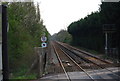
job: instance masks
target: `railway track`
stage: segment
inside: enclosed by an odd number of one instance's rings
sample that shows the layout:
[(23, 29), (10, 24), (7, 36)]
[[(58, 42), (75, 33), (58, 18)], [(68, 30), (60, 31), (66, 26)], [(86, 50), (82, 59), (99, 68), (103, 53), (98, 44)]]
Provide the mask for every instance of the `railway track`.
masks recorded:
[(100, 65), (103, 64), (111, 64), (111, 63), (99, 58), (99, 57), (93, 55), (89, 53), (79, 49), (73, 47), (69, 45), (64, 43), (56, 42), (57, 43), (63, 47), (70, 51), (78, 56), (85, 57), (87, 59)]
[[(102, 66), (106, 66), (107, 64), (107, 67), (111, 66), (109, 67), (113, 66), (117, 65), (115, 66), (120, 66), (120, 64), (118, 63), (114, 64), (116, 63), (109, 62), (100, 58), (89, 53), (79, 49), (73, 47), (69, 45), (64, 43), (57, 42), (55, 43), (59, 44), (60, 48), (61, 48), (65, 51), (70, 51), (68, 53), (72, 54), (70, 55), (72, 56), (73, 55), (74, 58), (75, 56), (80, 58), (88, 62), (94, 63), (94, 64)], [(71, 52), (72, 53), (70, 53), (70, 52)]]
[[(76, 53), (75, 50), (77, 49), (73, 49), (73, 47), (70, 47), (66, 45), (63, 45), (63, 43), (61, 44), (57, 42), (52, 43), (53, 45), (53, 47), (59, 61), (60, 65), (62, 68), (68, 80), (71, 81), (71, 79), (68, 72), (81, 71), (82, 71), (90, 78), (88, 79), (92, 79), (94, 81), (94, 79), (90, 74), (87, 69), (92, 69), (93, 73), (94, 72), (100, 76), (97, 72), (96, 71), (96, 69), (102, 69), (106, 71), (108, 71), (113, 74), (113, 75), (118, 77), (119, 79), (120, 77), (120, 76), (116, 74), (112, 71), (102, 66), (103, 65), (111, 64), (111, 63), (100, 59), (94, 56), (92, 56), (88, 54), (83, 53), (83, 50), (82, 53), (78, 53), (81, 51), (78, 52), (78, 48)], [(84, 65), (85, 65), (86, 63), (87, 67), (86, 69)], [(104, 74), (104, 71), (103, 72)]]
[[(54, 48), (56, 54), (58, 59), (61, 66), (63, 68), (63, 71), (64, 71), (65, 75), (67, 78), (68, 81), (71, 81), (71, 79), (68, 72), (70, 72), (72, 70), (72, 71), (83, 71), (88, 76), (89, 79), (92, 79), (93, 81), (95, 81), (90, 74), (88, 74), (88, 72), (84, 69), (78, 63), (76, 63), (77, 62), (72, 59), (70, 56), (65, 53), (62, 49), (59, 48), (56, 44), (53, 44), (53, 48)], [(66, 64), (63, 62), (63, 60), (65, 61), (65, 60), (67, 61)], [(66, 67), (69, 67), (69, 68)], [(63, 58), (63, 57), (65, 57)], [(69, 68), (71, 68), (69, 69)], [(70, 69), (72, 69), (70, 70)]]

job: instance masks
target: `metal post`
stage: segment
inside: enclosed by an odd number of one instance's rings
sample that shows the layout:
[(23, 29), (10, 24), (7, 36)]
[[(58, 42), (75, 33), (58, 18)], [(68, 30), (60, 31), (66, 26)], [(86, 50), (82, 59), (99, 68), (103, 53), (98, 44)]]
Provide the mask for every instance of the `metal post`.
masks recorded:
[(44, 48), (42, 46), (41, 50), (42, 48), (41, 56), (41, 60), (40, 58), (41, 62), (41, 77), (43, 73), (43, 66), (44, 62), (43, 64), (43, 59), (44, 55), (43, 57), (44, 53)]
[(108, 34), (109, 33), (105, 32), (105, 51), (106, 57), (108, 54)]
[(41, 69), (42, 65), (42, 50), (39, 46), (38, 49), (38, 77), (39, 79), (42, 75), (42, 67)]
[(2, 58), (3, 64), (3, 80), (5, 80), (5, 81), (9, 79), (9, 73), (8, 60), (8, 55), (7, 51), (8, 53), (7, 46), (7, 7), (4, 5), (2, 5), (2, 56), (3, 60)]
[(3, 79), (3, 77), (2, 72), (3, 74), (2, 70), (3, 69), (2, 66), (3, 68), (2, 60), (2, 6), (0, 4), (0, 81), (4, 80)]

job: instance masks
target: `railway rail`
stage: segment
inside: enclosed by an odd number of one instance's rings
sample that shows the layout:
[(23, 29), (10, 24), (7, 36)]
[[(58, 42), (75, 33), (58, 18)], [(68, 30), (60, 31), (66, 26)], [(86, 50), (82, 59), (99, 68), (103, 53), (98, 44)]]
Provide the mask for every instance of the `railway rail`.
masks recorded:
[(85, 57), (85, 58), (90, 60), (90, 61), (102, 64), (111, 64), (111, 63), (102, 59), (100, 59), (100, 58), (89, 53), (79, 49), (73, 47), (69, 45), (64, 43), (56, 42), (57, 43), (68, 50), (72, 51), (74, 54), (77, 54), (77, 56), (81, 56)]
[[(60, 64), (63, 69), (64, 72), (66, 76), (68, 81), (71, 81), (71, 79), (68, 73), (69, 71), (67, 67), (66, 69), (66, 65), (62, 62), (63, 57), (66, 57), (64, 58), (66, 61), (66, 58), (70, 65), (71, 63), (72, 65), (73, 66), (69, 66), (67, 63), (68, 66), (75, 71), (83, 71), (88, 77), (88, 78), (93, 80), (94, 81), (95, 81), (93, 77), (84, 69), (77, 63), (68, 55), (61, 49), (57, 46), (58, 45), (53, 44), (54, 49)], [(71, 67), (72, 67), (73, 68), (71, 68)]]
[(74, 55), (75, 58), (75, 56), (81, 58), (82, 58), (82, 59), (95, 64), (97, 65), (104, 66), (106, 65), (111, 67), (112, 66), (116, 66), (114, 65), (119, 66), (120, 66), (120, 63), (115, 63), (109, 62), (98, 57), (87, 52), (73, 47), (69, 45), (64, 43), (56, 42), (57, 43), (58, 43), (63, 50), (72, 52), (73, 54), (70, 55)]
[[(65, 74), (68, 80), (71, 81), (71, 79), (68, 72), (73, 71), (83, 71), (88, 77), (94, 81), (94, 79), (88, 71), (90, 70), (88, 69), (93, 69), (91, 70), (100, 76), (97, 72), (96, 71), (96, 69), (101, 69), (111, 72), (113, 75), (118, 77), (119, 79), (120, 77), (120, 76), (116, 74), (112, 71), (102, 66), (103, 65), (107, 65), (112, 64), (112, 63), (105, 61), (97, 57), (90, 54), (89, 56), (89, 54), (85, 52), (83, 54), (83, 50), (82, 52), (77, 49), (62, 43), (58, 42), (52, 42), (53, 47), (56, 55), (59, 61), (61, 68), (62, 66), (63, 71)], [(85, 68), (84, 64), (85, 66), (85, 64), (89, 67)]]

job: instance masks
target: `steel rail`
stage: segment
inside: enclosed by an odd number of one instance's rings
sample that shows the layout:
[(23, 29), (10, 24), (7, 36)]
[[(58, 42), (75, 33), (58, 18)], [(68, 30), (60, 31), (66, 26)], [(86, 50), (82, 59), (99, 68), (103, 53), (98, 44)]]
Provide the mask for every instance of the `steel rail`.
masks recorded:
[(67, 52), (65, 52), (60, 48), (63, 53), (72, 61), (85, 73), (86, 73), (87, 76), (94, 81), (95, 81), (93, 77), (91, 76), (90, 75), (87, 71), (82, 68), (75, 60), (74, 62), (74, 58), (73, 60), (68, 54), (65, 53)]
[(84, 54), (92, 57), (97, 59), (98, 60), (99, 60), (105, 63), (112, 64), (109, 62), (104, 60), (99, 58), (100, 57), (94, 56), (91, 54), (87, 52), (83, 51), (79, 49), (66, 44), (68, 47), (68, 48), (60, 43), (61, 42), (55, 42), (62, 46), (68, 49), (69, 47), (80, 52)]
[[(75, 61), (70, 57), (72, 56), (70, 56), (65, 52), (62, 50), (64, 49), (59, 48), (66, 54), (66, 56), (67, 56), (73, 61), (74, 61), (77, 66), (80, 67), (80, 65)], [(105, 69), (109, 71), (114, 75), (118, 77), (120, 77), (119, 75), (117, 75), (113, 72), (110, 71), (112, 70), (109, 70), (105, 68)], [(86, 73), (88, 72), (83, 69), (88, 76), (89, 76), (89, 73)], [(91, 77), (91, 76), (90, 76), (92, 80), (96, 81)], [(82, 67), (81, 66), (81, 68), (82, 68)], [(100, 75), (99, 74), (99, 76), (100, 76)]]
[(60, 64), (63, 69), (64, 72), (68, 80), (71, 81), (71, 80), (66, 70), (65, 71), (65, 67), (63, 65), (58, 53), (54, 45), (53, 46), (55, 53), (56, 54)]
[[(88, 61), (99, 67), (103, 69), (105, 69), (110, 72), (114, 75), (120, 78), (120, 76), (116, 74), (112, 71), (99, 65), (90, 60), (87, 59)], [(63, 45), (62, 46), (65, 48)], [(70, 49), (69, 51), (71, 51)], [(59, 43), (58, 42), (58, 44), (59, 44)], [(60, 45), (61, 45), (61, 44), (60, 43)], [(80, 51), (79, 50), (79, 52), (80, 52)], [(82, 51), (82, 53), (83, 53), (83, 52)], [(85, 59), (86, 59), (86, 58), (85, 57)]]

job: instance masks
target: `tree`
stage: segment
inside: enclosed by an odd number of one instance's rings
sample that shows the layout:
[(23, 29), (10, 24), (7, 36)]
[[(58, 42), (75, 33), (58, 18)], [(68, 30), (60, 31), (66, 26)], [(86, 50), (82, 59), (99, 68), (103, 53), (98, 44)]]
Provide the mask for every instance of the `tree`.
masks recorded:
[(70, 44), (72, 39), (71, 35), (65, 30), (63, 30), (59, 31), (56, 35), (55, 33), (51, 38), (52, 40), (56, 40), (61, 42), (68, 43)]
[(44, 28), (46, 33), (47, 32), (48, 34), (48, 32), (44, 25), (43, 26), (43, 22), (41, 18), (40, 17), (39, 5), (37, 3), (37, 10), (33, 2), (19, 2), (15, 3), (12, 2), (8, 4), (8, 20), (9, 24), (8, 41), (8, 47), (9, 59), (9, 63), (11, 72), (18, 72), (23, 70), (24, 69), (29, 68), (32, 63), (34, 58), (35, 58), (34, 51), (34, 47), (36, 47), (40, 46), (41, 41), (40, 40), (41, 35), (42, 37), (43, 30)]
[[(120, 2), (116, 3), (109, 3), (103, 2), (100, 6), (100, 11), (98, 12), (93, 12), (89, 15), (86, 16), (86, 17), (75, 22), (72, 22), (68, 27), (68, 32), (72, 35), (73, 41), (71, 42), (75, 45), (78, 45), (82, 47), (94, 50), (101, 52), (105, 51), (103, 50), (104, 48), (104, 39), (105, 41), (104, 36), (102, 28), (103, 30), (103, 24), (115, 24), (118, 30), (116, 31), (119, 32), (120, 32), (119, 27), (120, 29), (120, 24), (117, 22), (120, 22), (120, 14), (119, 16), (120, 12)], [(116, 37), (120, 38), (119, 35), (120, 37), (119, 33), (116, 35), (115, 36), (118, 36)], [(116, 39), (114, 36), (115, 41)]]

